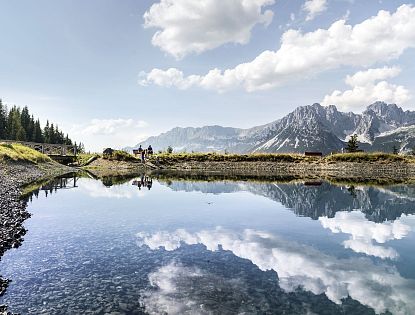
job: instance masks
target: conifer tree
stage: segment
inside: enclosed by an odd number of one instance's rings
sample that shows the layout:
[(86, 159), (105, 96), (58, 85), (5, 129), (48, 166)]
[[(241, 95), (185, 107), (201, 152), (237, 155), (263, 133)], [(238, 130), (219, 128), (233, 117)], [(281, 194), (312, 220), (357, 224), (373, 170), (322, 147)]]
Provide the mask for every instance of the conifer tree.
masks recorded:
[[(25, 135), (30, 135), (29, 125), (30, 123), (30, 116), (29, 111), (27, 106), (25, 106), (21, 111), (20, 117), (21, 123), (21, 125), (25, 133)], [(29, 139), (27, 140), (30, 140), (30, 136)]]
[(47, 119), (47, 122), (44, 128), (43, 135), (44, 133), (44, 142), (46, 143), (50, 143), (50, 129), (49, 122)]
[(7, 127), (7, 131), (8, 139), (22, 141), (26, 141), (26, 133), (22, 125), (21, 120), (21, 113), (19, 108), (15, 106), (13, 106), (8, 115)]
[(353, 152), (357, 152), (358, 150), (358, 144), (357, 135), (355, 134), (351, 136), (347, 144), (347, 151), (352, 153)]
[(6, 139), (6, 133), (7, 115), (7, 111), (4, 105), (3, 104), (1, 98), (0, 101), (0, 139)]
[(55, 143), (55, 130), (53, 122), (50, 126), (49, 133), (49, 142), (47, 142), (52, 144)]
[(26, 132), (27, 136), (27, 140), (30, 141), (35, 141), (34, 136), (35, 135), (34, 131), (35, 125), (34, 116), (32, 115), (29, 120)]
[(36, 120), (34, 128), (34, 133), (33, 137), (34, 141), (38, 143), (42, 143), (44, 142), (44, 138), (42, 132), (41, 126), (40, 125), (40, 121), (38, 120)]

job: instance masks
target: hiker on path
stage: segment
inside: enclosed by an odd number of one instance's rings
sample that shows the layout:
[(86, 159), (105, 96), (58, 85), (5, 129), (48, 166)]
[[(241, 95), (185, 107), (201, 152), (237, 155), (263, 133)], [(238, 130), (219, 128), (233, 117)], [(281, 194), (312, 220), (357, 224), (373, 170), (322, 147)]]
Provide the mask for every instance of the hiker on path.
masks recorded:
[(147, 150), (149, 156), (151, 156), (153, 153), (153, 149), (151, 145), (150, 144)]
[(145, 150), (141, 149), (141, 159), (142, 163), (145, 163), (145, 157), (146, 153)]

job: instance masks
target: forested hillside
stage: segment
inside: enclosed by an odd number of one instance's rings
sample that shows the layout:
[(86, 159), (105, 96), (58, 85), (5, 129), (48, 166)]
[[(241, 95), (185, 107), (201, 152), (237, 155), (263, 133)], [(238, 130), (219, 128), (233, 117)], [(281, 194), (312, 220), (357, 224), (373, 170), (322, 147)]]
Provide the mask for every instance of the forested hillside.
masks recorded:
[(3, 104), (0, 98), (0, 140), (11, 140), (35, 142), (41, 143), (62, 144), (70, 145), (74, 144), (67, 134), (66, 135), (59, 129), (58, 125), (51, 123), (48, 120), (43, 128), (41, 125), (39, 119), (36, 119), (33, 114), (30, 113), (28, 108), (26, 105), (23, 109), (19, 107), (15, 106), (8, 108)]

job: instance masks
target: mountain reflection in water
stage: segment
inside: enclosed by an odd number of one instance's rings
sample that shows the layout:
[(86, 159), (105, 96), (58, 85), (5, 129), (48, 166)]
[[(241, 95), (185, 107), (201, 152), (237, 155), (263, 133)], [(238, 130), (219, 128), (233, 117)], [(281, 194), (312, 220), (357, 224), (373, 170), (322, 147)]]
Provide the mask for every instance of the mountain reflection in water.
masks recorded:
[(411, 314), (415, 306), (415, 259), (413, 250), (415, 219), (415, 187), (405, 184), (377, 187), (357, 184), (335, 185), (323, 181), (291, 182), (239, 180), (235, 178), (206, 181), (147, 174), (124, 177), (106, 176), (98, 180), (88, 173), (80, 176), (73, 174), (41, 183), (39, 187), (28, 187), (25, 196), (31, 203), (28, 210), (34, 214), (27, 222), (28, 233), (22, 246), (17, 250), (7, 252), (0, 264), (0, 272), (13, 280), (6, 294), (0, 298), (0, 303), (8, 304), (11, 311), (26, 314), (54, 313), (104, 314), (108, 313), (135, 314), (371, 314), (389, 312), (393, 314)]
[(247, 191), (254, 194), (263, 196), (277, 202), (294, 211), (295, 215), (309, 217), (316, 220), (323, 216), (334, 217), (335, 213), (341, 211), (352, 211), (356, 209), (364, 213), (366, 218), (375, 222), (382, 222), (388, 220), (394, 220), (398, 218), (403, 214), (415, 214), (415, 186), (397, 185), (387, 187), (377, 188), (373, 186), (336, 186), (326, 182), (316, 185), (311, 186), (301, 182), (285, 183), (261, 183), (239, 182), (222, 182), (218, 183), (204, 182), (178, 181), (161, 182), (176, 191), (185, 191), (187, 192), (196, 191), (215, 194), (224, 193), (231, 193), (241, 191)]

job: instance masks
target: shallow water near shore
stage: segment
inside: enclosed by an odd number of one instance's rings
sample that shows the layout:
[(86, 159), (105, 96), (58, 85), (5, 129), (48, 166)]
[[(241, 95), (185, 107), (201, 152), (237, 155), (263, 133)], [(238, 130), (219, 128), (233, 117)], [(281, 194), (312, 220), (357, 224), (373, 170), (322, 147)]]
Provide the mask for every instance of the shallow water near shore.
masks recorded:
[(0, 263), (0, 274), (12, 280), (0, 303), (8, 305), (11, 312), (25, 314), (307, 314), (412, 314), (415, 307), (415, 186), (403, 185), (377, 187), (353, 185), (341, 186), (319, 181), (289, 183), (227, 179), (211, 181), (177, 178), (140, 176), (126, 180), (106, 178), (102, 181), (73, 175), (47, 183), (25, 197), (31, 199), (27, 210), (34, 215), (24, 223), (28, 231), (21, 247), (6, 252)]

